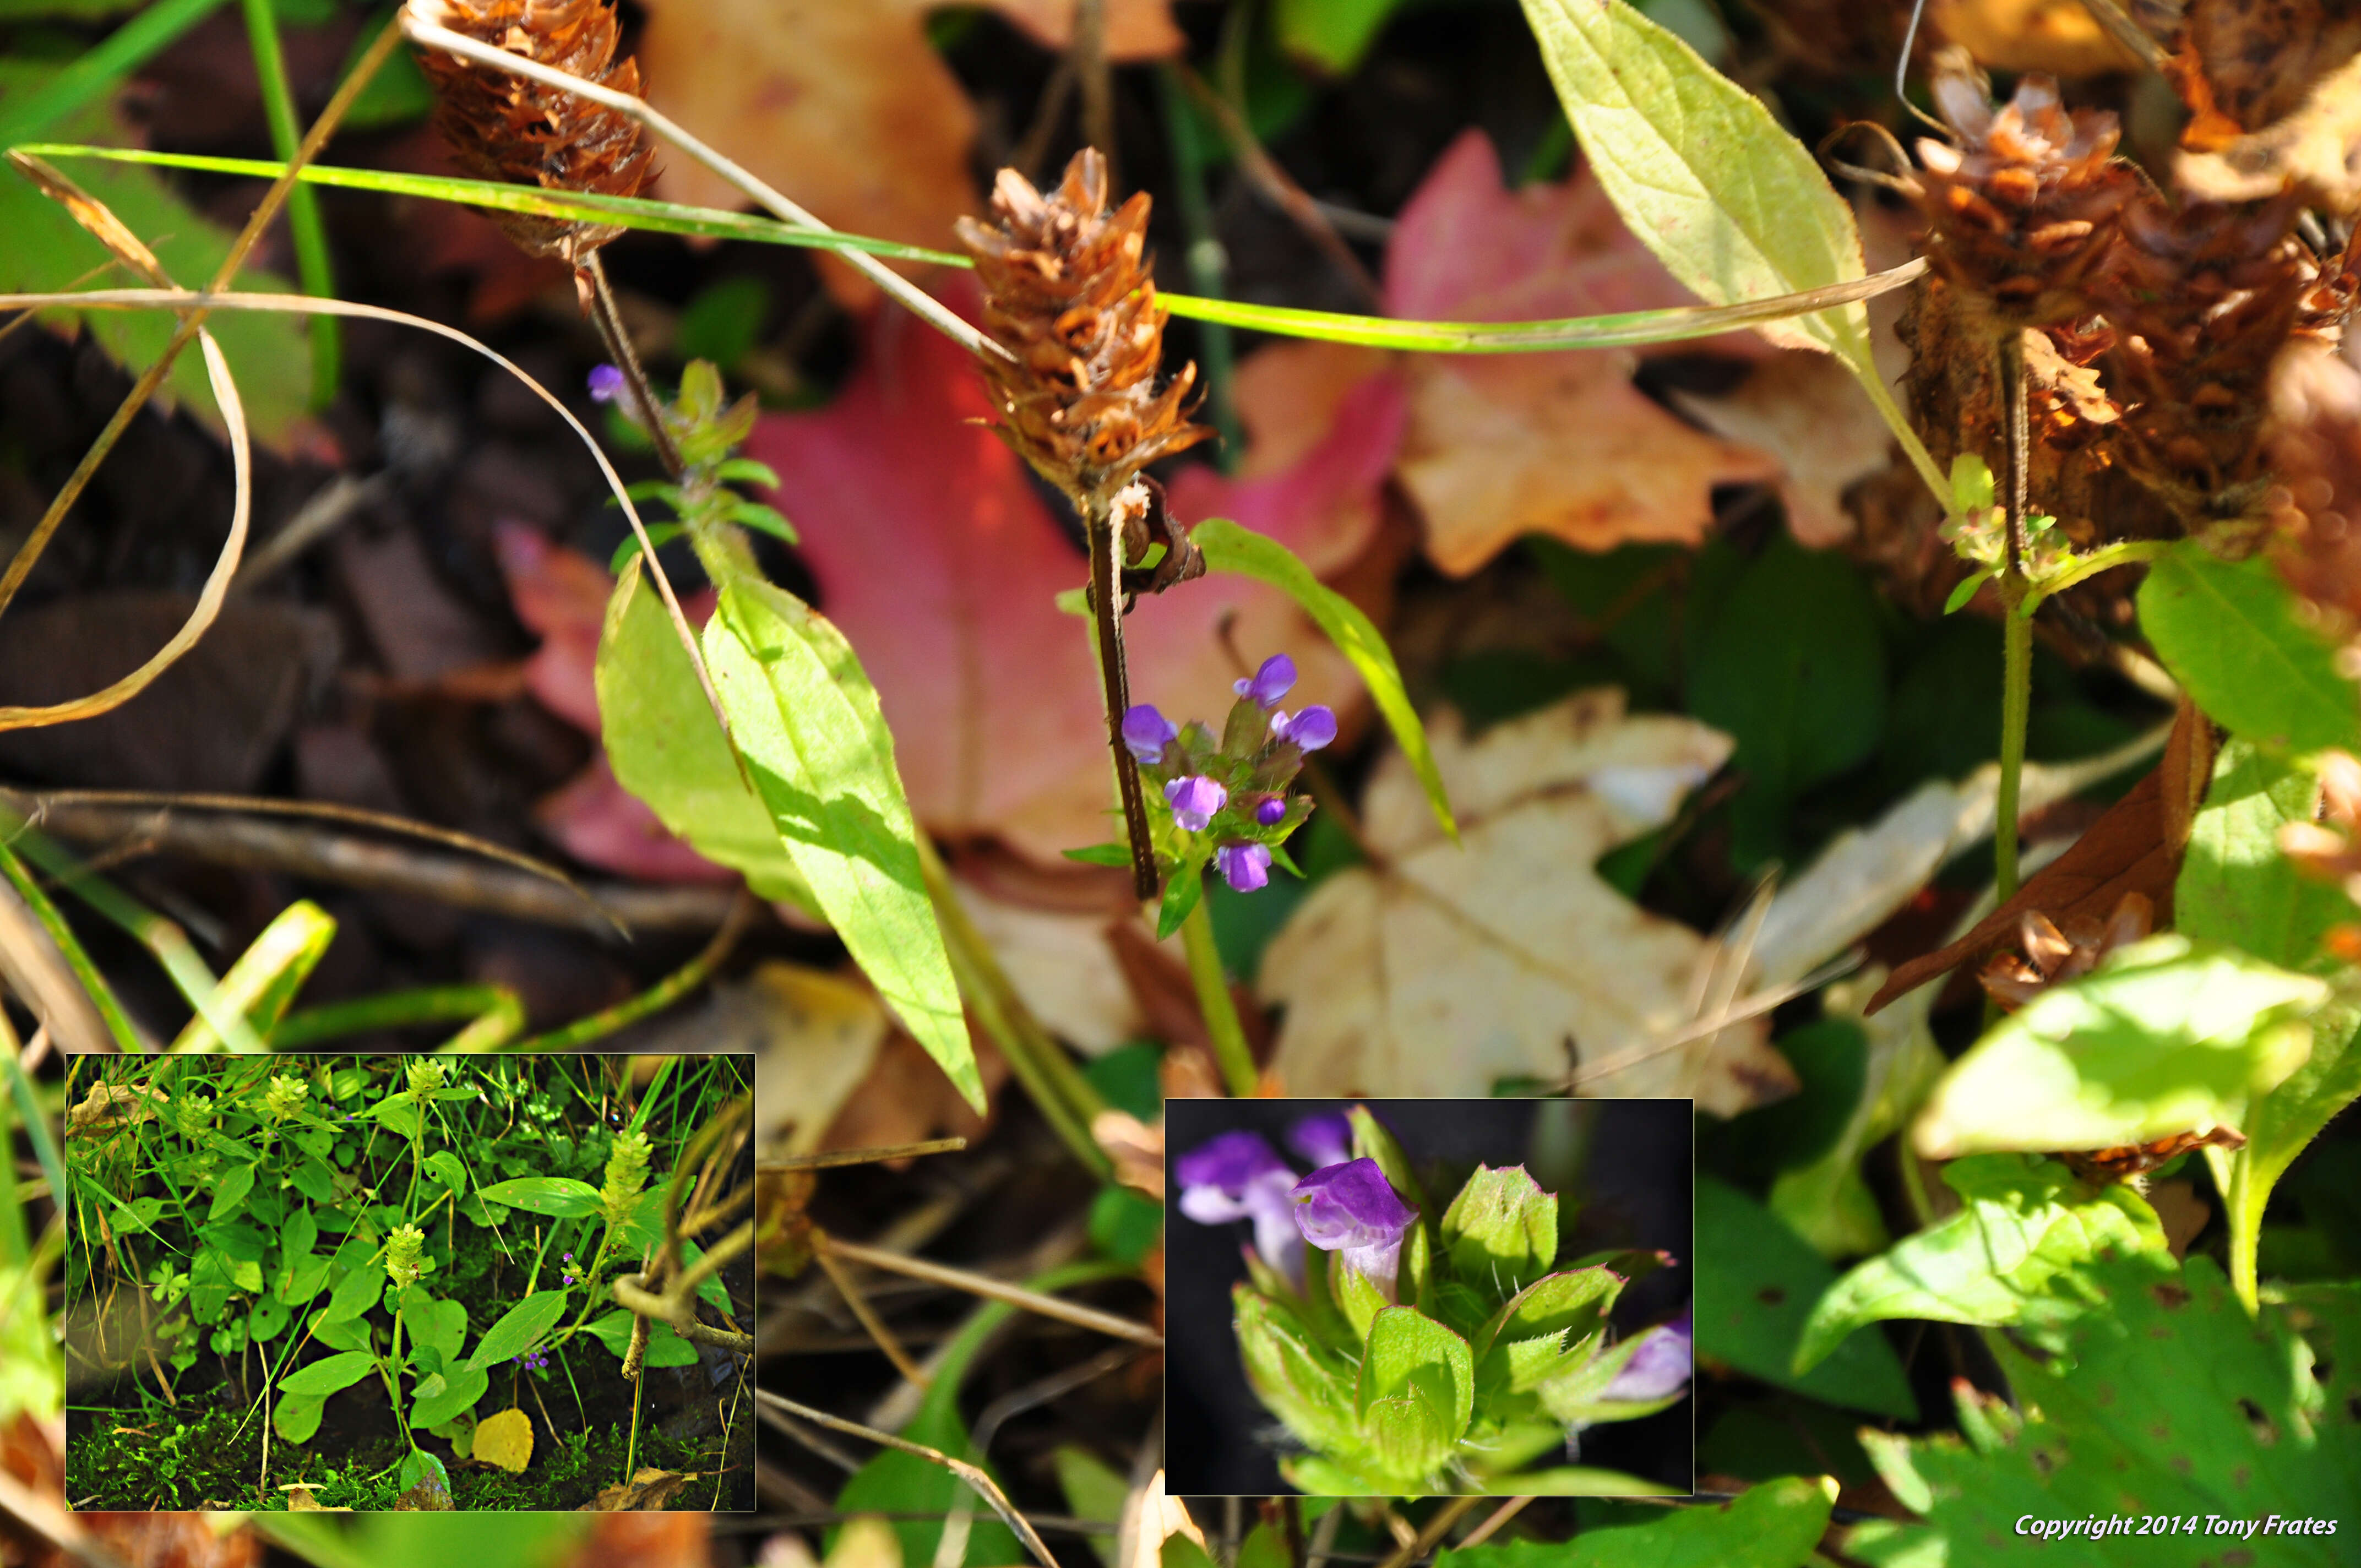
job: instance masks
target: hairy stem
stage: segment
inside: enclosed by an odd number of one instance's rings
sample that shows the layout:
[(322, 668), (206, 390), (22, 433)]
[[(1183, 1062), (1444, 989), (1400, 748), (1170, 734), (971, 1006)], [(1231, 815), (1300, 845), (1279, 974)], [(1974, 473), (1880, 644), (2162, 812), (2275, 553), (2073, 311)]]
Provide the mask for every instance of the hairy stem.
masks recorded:
[(1137, 762), (1122, 737), (1122, 720), (1130, 705), (1123, 638), (1122, 544), (1108, 504), (1096, 498), (1078, 499), (1084, 523), (1091, 576), (1088, 598), (1105, 707), (1107, 731), (1132, 861), (1136, 894), (1142, 902), (1157, 896), (1159, 878)]
[(1202, 896), (1182, 921), (1181, 931), (1188, 966), (1214, 1053), (1225, 1084), (1233, 1097), (1250, 1097), (1257, 1091), (1258, 1078), (1216, 945), (1207, 902)]
[(2030, 700), (2032, 621), (2026, 566), (2026, 525), (2028, 439), (2025, 369), (2022, 334), (2008, 330), (1998, 340), (1996, 358), (2004, 406), (2004, 458), (2003, 486), (2006, 543), (2006, 561), (1994, 584), (2004, 608), (2004, 693), (1995, 828), (1995, 878), (1998, 899), (2004, 905), (2019, 885), (2018, 808)]

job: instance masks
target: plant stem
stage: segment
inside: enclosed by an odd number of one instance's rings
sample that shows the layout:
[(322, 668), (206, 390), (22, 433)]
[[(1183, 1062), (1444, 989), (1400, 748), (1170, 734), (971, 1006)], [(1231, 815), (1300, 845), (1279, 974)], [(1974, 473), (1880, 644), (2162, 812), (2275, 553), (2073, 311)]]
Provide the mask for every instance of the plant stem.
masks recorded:
[[(2216, 1159), (2213, 1148), (2207, 1149), (2211, 1169), (2223, 1194), (2229, 1236), (2228, 1272), (2235, 1291), (2251, 1316), (2258, 1310), (2257, 1258), (2259, 1230), (2265, 1202), (2257, 1201), (2254, 1151), (2248, 1146)], [(2228, 1167), (2227, 1180), (2224, 1181), (2224, 1165)], [(2268, 1198), (2267, 1187), (2260, 1196)]]
[(1130, 704), (1123, 638), (1122, 543), (1108, 503), (1098, 497), (1079, 496), (1074, 499), (1083, 521), (1090, 572), (1088, 600), (1104, 698), (1107, 732), (1131, 857), (1136, 896), (1144, 902), (1157, 895), (1159, 882), (1155, 853), (1148, 833), (1147, 811), (1138, 766), (1122, 735), (1122, 721)]
[(1217, 1062), (1231, 1095), (1248, 1098), (1257, 1091), (1258, 1079), (1246, 1035), (1222, 964), (1206, 900), (1201, 897), (1182, 921), (1181, 933), (1190, 972)]
[(2008, 329), (1997, 340), (1996, 364), (2004, 407), (2004, 459), (2003, 487), (2006, 536), (2004, 565), (1993, 582), (2004, 609), (2004, 692), (1995, 827), (1995, 883), (1998, 900), (2004, 905), (2019, 886), (2018, 806), (2030, 702), (2032, 610), (2026, 565), (2026, 525), (2028, 433), (2022, 333)]
[(752, 906), (752, 897), (741, 896), (708, 946), (690, 961), (653, 986), (618, 1004), (560, 1028), (500, 1048), (517, 1053), (547, 1053), (577, 1050), (668, 1005), (702, 983), (727, 957), (748, 921)]
[[(282, 160), (291, 160), (302, 137), (295, 103), (286, 71), (273, 0), (243, 0), (245, 18), (274, 153)], [(330, 251), (316, 192), (302, 185), (290, 192), (286, 210), (302, 291), (317, 297), (332, 297), (335, 291)], [(323, 409), (335, 398), (340, 378), (341, 326), (335, 317), (320, 317), (309, 323), (308, 334), (313, 368), (313, 408)]]
[[(1172, 157), (1177, 195), (1188, 247), (1183, 256), (1191, 286), (1202, 298), (1224, 298), (1226, 254), (1214, 232), (1204, 177), (1205, 160), (1197, 121), (1175, 69), (1169, 64), (1159, 68), (1158, 87)], [(1200, 356), (1205, 377), (1207, 417), (1219, 434), (1217, 455), (1224, 472), (1234, 472), (1244, 454), (1243, 429), (1235, 401), (1235, 347), (1232, 328), (1224, 322), (1205, 322), (1197, 326)]]

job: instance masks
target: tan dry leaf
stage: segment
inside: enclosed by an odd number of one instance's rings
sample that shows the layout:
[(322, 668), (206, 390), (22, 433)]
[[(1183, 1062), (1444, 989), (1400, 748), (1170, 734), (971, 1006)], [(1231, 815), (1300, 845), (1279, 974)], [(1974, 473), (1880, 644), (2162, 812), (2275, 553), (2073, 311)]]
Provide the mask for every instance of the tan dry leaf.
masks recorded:
[(1139, 1003), (1125, 978), (1109, 940), (1109, 926), (1123, 916), (1104, 909), (1060, 909), (996, 895), (994, 892), (961, 877), (955, 883), (962, 906), (994, 954), (1020, 999), (1049, 1029), (1086, 1056), (1098, 1056), (1140, 1035), (1145, 1020)]
[(1891, 435), (1882, 419), (1840, 362), (1821, 353), (1789, 349), (1758, 365), (1736, 389), (1717, 397), (1675, 391), (1674, 400), (1682, 410), (1715, 434), (1771, 455), (1783, 470), (1779, 484), (1791, 532), (1799, 543), (1815, 550), (1845, 544), (1858, 526), (1842, 506), (1842, 495), (1853, 483), (1883, 471), (1890, 460)]
[(635, 1472), (630, 1483), (601, 1488), (590, 1507), (600, 1511), (660, 1510), (671, 1507), (671, 1497), (698, 1477), (697, 1473), (686, 1473), (643, 1466)]
[(2173, 161), (2174, 182), (2186, 196), (2207, 202), (2262, 201), (2291, 185), (2305, 192), (2312, 201), (2343, 214), (2361, 206), (2361, 180), (2356, 176), (2356, 158), (2361, 158), (2361, 56), (2321, 79), (2309, 96), (2287, 116), (2211, 151), (2181, 151)]
[(1933, 0), (1926, 19), (1944, 38), (1967, 49), (1982, 66), (2009, 71), (2039, 71), (2068, 78), (2137, 69), (2140, 61), (2102, 28), (2081, 0)]
[(1439, 360), (1418, 367), (1412, 396), (1412, 422), (1397, 470), (1427, 522), (1429, 555), (1445, 574), (1466, 576), (1520, 536), (1542, 532), (1584, 549), (1602, 551), (1631, 542), (1699, 543), (1712, 523), (1710, 491), (1715, 485), (1778, 478), (1781, 465), (1767, 455), (1698, 432), (1643, 396), (1630, 381), (1637, 356), (1618, 349), (1575, 353)]
[[(1620, 691), (1599, 688), (1466, 740), (1458, 715), (1445, 708), (1430, 718), (1429, 739), (1463, 828), (1464, 851), (1439, 836), (1406, 762), (1390, 752), (1378, 766), (1365, 804), (1365, 836), (1383, 868), (1352, 868), (1317, 884), (1267, 950), (1259, 981), (1264, 999), (1287, 1007), (1273, 1067), (1293, 1094), (1484, 1095), (1503, 1077), (1552, 1078), (1675, 1030), (1694, 1017), (1693, 988), (1715, 948), (1694, 930), (1635, 906), (1595, 875), (1599, 856), (1671, 819), (1682, 797), (1728, 760), (1730, 739), (1684, 716), (1626, 716)], [(1658, 1054), (1585, 1087), (1600, 1095), (1689, 1095), (1715, 1114), (1730, 1115), (1794, 1084), (1757, 1019), (1728, 1028), (1716, 1039)]]
[(898, 1535), (890, 1522), (878, 1515), (856, 1515), (845, 1522), (826, 1559), (826, 1568), (903, 1568), (903, 1557)]
[[(1106, 0), (1106, 51), (1114, 62), (1130, 62), (1168, 58), (1180, 53), (1187, 42), (1170, 16), (1171, 0)], [(1080, 0), (984, 0), (985, 4), (1047, 47), (1061, 50), (1071, 47)], [(939, 1), (928, 0), (930, 10)]]
[(755, 1121), (757, 1137), (765, 1143), (784, 1139), (783, 1154), (805, 1154), (818, 1147), (827, 1127), (874, 1066), (892, 1023), (871, 987), (814, 969), (768, 960), (758, 966), (742, 985), (718, 988), (713, 1006), (741, 1010), (752, 1023), (757, 1060)]
[(521, 1473), (530, 1463), (535, 1443), (530, 1417), (520, 1409), (512, 1408), (485, 1419), (477, 1427), (472, 1457), (480, 1462), (500, 1466), (513, 1473)]

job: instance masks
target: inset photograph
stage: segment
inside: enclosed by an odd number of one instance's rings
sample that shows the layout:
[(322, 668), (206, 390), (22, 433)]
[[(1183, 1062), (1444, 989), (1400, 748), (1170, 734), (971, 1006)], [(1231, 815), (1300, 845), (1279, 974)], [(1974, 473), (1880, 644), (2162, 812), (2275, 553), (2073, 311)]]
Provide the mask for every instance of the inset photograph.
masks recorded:
[(1191, 1101), (1167, 1102), (1168, 1489), (1180, 1495), (1432, 1496), (1467, 1493), (1560, 1496), (1681, 1495), (1692, 1490), (1690, 1267), (1693, 1115), (1690, 1101)]
[(102, 1510), (752, 1508), (751, 1056), (291, 1057), (79, 1058), (71, 1063), (66, 1135), (66, 1495), (72, 1508)]

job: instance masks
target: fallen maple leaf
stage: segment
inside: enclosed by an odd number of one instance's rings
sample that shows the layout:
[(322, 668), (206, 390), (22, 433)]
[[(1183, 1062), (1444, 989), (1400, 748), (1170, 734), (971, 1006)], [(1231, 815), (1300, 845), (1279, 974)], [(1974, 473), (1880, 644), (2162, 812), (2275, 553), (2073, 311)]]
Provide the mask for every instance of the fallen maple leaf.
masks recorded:
[[(836, 228), (925, 246), (947, 246), (956, 219), (978, 206), (968, 159), (978, 116), (961, 83), (927, 39), (925, 20), (939, 0), (646, 0), (649, 18), (636, 49), (652, 104)], [(1170, 0), (1115, 0), (1107, 6), (1109, 56), (1125, 61), (1176, 53), (1184, 41), (1168, 14)], [(675, 156), (660, 176), (655, 194), (674, 202), (724, 208), (747, 206), (743, 193), (688, 158)], [(1070, 37), (1075, 0), (998, 0), (994, 6), (1044, 43), (1061, 48)], [(829, 259), (820, 269), (831, 290), (849, 304), (867, 300), (873, 289), (851, 269)]]
[[(879, 312), (862, 367), (828, 409), (763, 419), (746, 450), (784, 476), (776, 501), (797, 527), (828, 616), (846, 633), (877, 690), (915, 815), (932, 831), (952, 838), (994, 835), (1038, 860), (1113, 838), (1113, 791), (1097, 674), (1085, 621), (1057, 609), (1055, 596), (1082, 586), (1086, 571), (1078, 545), (1053, 520), (1018, 460), (980, 423), (992, 414), (981, 380), (965, 353), (903, 312)], [(1227, 712), (1234, 680), (1270, 653), (1289, 652), (1301, 674), (1291, 699), (1346, 706), (1359, 688), (1350, 665), (1279, 591), (1241, 577), (1217, 574), (1143, 600), (1125, 622), (1133, 696), (1180, 719)], [(1334, 508), (1265, 508), (1255, 514), (1268, 533), (1310, 561), (1334, 560), (1359, 521)], [(1340, 463), (1346, 482), (1381, 466)], [(1362, 433), (1347, 429), (1329, 439), (1357, 448)], [(1193, 482), (1184, 493), (1238, 499)], [(1325, 442), (1304, 464), (1327, 462)]]
[[(1287, 1007), (1273, 1067), (1294, 1094), (1484, 1095), (1502, 1078), (1550, 1079), (1679, 1029), (1695, 1015), (1694, 985), (1717, 948), (1692, 929), (1632, 905), (1594, 873), (1601, 854), (1668, 821), (1682, 797), (1728, 759), (1730, 739), (1685, 716), (1625, 716), (1622, 693), (1603, 687), (1499, 726), (1471, 742), (1450, 709), (1431, 717), (1428, 735), (1461, 825), (1464, 850), (1441, 836), (1406, 762), (1391, 752), (1379, 764), (1364, 802), (1364, 837), (1378, 862), (1338, 872), (1316, 885), (1266, 951), (1258, 985), (1264, 998)], [(1700, 1107), (1724, 1116), (1793, 1089), (1794, 1078), (1755, 1019), (1586, 1084), (1594, 1094), (1695, 1095)]]
[(1806, 548), (1830, 548), (1849, 542), (1858, 530), (1840, 499), (1851, 484), (1883, 471), (1890, 460), (1891, 434), (1872, 403), (1857, 389), (1850, 371), (1830, 356), (1805, 350), (1785, 350), (1758, 365), (1739, 388), (1717, 397), (1675, 392), (1678, 407), (1714, 433), (1771, 455), (1782, 468), (1779, 485), (1791, 534)]

